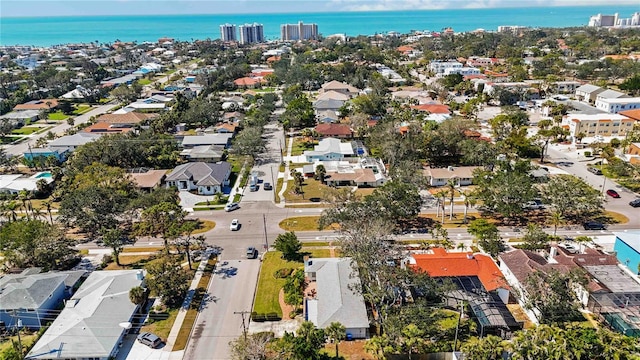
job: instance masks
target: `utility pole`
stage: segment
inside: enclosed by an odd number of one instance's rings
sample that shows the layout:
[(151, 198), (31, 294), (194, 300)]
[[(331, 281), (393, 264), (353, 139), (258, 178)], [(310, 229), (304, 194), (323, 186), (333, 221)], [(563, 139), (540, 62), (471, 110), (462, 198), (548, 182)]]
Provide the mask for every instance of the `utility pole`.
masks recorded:
[(22, 346), (20, 333), (21, 321), (17, 316), (17, 312), (15, 308), (12, 311), (12, 316), (14, 319), (14, 321), (17, 317), (17, 321), (15, 322), (15, 326), (17, 329), (17, 333), (19, 349), (19, 359), (24, 359), (23, 348)]
[(266, 214), (263, 214), (263, 224), (264, 228), (265, 244), (265, 252), (268, 251), (269, 246), (268, 241), (267, 231), (266, 222)]
[(237, 315), (241, 315), (242, 319), (243, 334), (245, 342), (246, 342), (247, 338), (248, 321), (246, 321), (245, 315), (250, 314), (252, 313), (249, 311), (237, 311), (233, 313)]

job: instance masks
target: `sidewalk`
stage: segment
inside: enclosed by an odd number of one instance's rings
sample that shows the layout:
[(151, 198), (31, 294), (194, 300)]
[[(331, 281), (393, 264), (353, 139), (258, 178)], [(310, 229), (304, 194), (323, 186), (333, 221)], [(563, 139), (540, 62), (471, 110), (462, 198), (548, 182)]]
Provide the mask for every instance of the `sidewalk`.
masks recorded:
[(210, 254), (206, 252), (203, 256), (188, 290), (188, 294), (180, 309), (167, 339), (163, 352), (170, 352), (168, 359), (182, 359), (184, 355), (184, 350), (176, 351), (172, 351), (174, 345), (183, 323), (193, 296), (209, 260)]
[[(282, 188), (278, 194), (280, 200), (279, 204), (275, 204), (280, 207), (285, 207), (286, 202), (284, 196), (285, 190), (286, 192), (288, 182), (290, 169), (288, 160), (285, 163), (285, 168), (283, 176), (283, 184)], [(294, 138), (290, 136), (287, 146), (287, 158), (291, 156)], [(280, 178), (280, 174), (278, 174), (278, 178)]]

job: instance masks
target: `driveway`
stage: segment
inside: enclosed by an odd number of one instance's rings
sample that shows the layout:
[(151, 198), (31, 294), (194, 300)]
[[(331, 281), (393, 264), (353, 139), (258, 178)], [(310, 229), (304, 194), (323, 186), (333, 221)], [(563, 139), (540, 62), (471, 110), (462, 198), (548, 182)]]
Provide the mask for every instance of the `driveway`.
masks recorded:
[(187, 191), (179, 191), (180, 205), (184, 210), (189, 211), (193, 211), (193, 209), (197, 203), (202, 202), (208, 201), (213, 201), (214, 197), (213, 195), (209, 196), (198, 195), (191, 193)]
[[(285, 143), (283, 131), (277, 123), (271, 123), (266, 125), (263, 137), (266, 141), (266, 151), (258, 156), (252, 169), (252, 173), (256, 174), (260, 180), (258, 191), (251, 192), (248, 186), (244, 188), (241, 204), (248, 202), (269, 202), (273, 203), (275, 199), (275, 194), (280, 162), (282, 159), (281, 152)], [(263, 186), (265, 182), (271, 183), (273, 190), (264, 190)]]

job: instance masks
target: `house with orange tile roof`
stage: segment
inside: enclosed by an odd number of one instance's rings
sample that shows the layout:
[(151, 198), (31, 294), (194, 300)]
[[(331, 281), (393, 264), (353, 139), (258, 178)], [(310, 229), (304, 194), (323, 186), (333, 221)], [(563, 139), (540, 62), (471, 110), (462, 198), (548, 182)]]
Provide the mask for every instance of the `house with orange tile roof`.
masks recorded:
[(640, 121), (640, 109), (634, 109), (632, 110), (628, 110), (619, 112), (619, 114), (627, 117), (634, 120), (639, 121)]
[(128, 112), (126, 113), (118, 113), (104, 114), (100, 116), (95, 120), (98, 122), (102, 122), (110, 124), (122, 124), (135, 125), (146, 121), (154, 118), (158, 116), (158, 114), (152, 113)]
[(514, 332), (522, 329), (523, 323), (516, 321), (507, 306), (510, 298), (510, 287), (500, 270), (492, 258), (484, 254), (460, 252), (449, 252), (442, 248), (433, 248), (430, 253), (412, 254), (407, 259), (406, 266), (415, 270), (426, 272), (430, 276), (441, 282), (450, 281), (453, 287), (445, 296), (445, 302), (449, 307), (457, 308), (461, 302), (467, 303), (472, 314), (478, 325), (481, 334), (493, 334), (507, 338)]
[(475, 254), (464, 252), (449, 252), (442, 248), (433, 248), (432, 253), (422, 254), (410, 254), (409, 264), (414, 268), (425, 271), (432, 277), (462, 277), (477, 276), (487, 292), (497, 292), (500, 298), (505, 304), (508, 303), (509, 297), (510, 287), (504, 276), (494, 261), (490, 256), (483, 254)]
[(234, 84), (237, 86), (241, 88), (253, 88), (257, 87), (266, 82), (267, 81), (262, 78), (252, 77), (244, 77), (234, 80)]
[(87, 133), (110, 134), (127, 133), (135, 129), (133, 125), (125, 124), (111, 124), (104, 122), (98, 122), (83, 129), (83, 131)]

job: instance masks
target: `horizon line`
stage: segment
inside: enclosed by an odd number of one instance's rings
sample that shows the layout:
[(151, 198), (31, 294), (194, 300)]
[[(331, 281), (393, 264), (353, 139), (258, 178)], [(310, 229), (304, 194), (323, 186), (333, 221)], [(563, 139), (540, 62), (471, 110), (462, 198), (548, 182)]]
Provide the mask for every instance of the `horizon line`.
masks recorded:
[[(217, 16), (234, 15), (276, 15), (299, 14), (324, 14), (347, 13), (365, 13), (386, 12), (441, 11), (465, 11), (488, 10), (511, 9), (553, 8), (600, 7), (608, 6), (609, 7), (636, 7), (636, 5), (630, 5), (620, 4), (611, 6), (607, 5), (580, 4), (574, 5), (552, 5), (530, 6), (507, 6), (489, 7), (467, 8), (420, 8), (411, 10), (403, 9), (386, 9), (354, 10), (344, 9), (337, 11), (321, 11), (269, 12), (255, 13), (245, 12), (213, 13), (157, 13), (153, 14), (147, 13), (125, 14), (102, 14), (80, 15), (60, 15), (50, 16), (46, 15), (38, 16), (24, 16), (20, 15), (14, 16), (4, 16), (0, 15), (0, 19), (29, 19), (52, 18), (61, 18), (84, 17), (88, 18), (95, 17), (124, 17), (147, 16), (209, 16), (213, 15)], [(638, 6), (638, 11), (640, 11), (640, 6)]]

